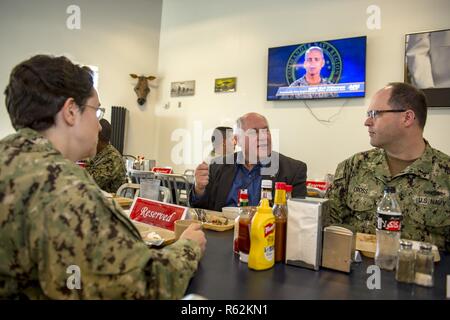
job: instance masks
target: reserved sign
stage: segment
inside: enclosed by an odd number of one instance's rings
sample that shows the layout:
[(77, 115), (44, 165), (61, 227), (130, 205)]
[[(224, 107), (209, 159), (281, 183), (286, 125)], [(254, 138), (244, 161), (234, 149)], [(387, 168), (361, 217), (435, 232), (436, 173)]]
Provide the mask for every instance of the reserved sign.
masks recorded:
[(137, 197), (134, 201), (132, 206), (130, 210), (130, 219), (147, 224), (155, 226), (174, 231), (174, 222), (177, 220), (184, 219), (186, 215), (188, 208), (186, 207), (166, 203)]
[(152, 170), (153, 172), (158, 173), (168, 174), (172, 174), (173, 172), (172, 168), (160, 167), (153, 167)]
[(307, 180), (306, 183), (307, 186), (315, 188), (318, 188), (319, 190), (326, 191), (328, 187), (328, 185), (326, 181), (317, 181)]

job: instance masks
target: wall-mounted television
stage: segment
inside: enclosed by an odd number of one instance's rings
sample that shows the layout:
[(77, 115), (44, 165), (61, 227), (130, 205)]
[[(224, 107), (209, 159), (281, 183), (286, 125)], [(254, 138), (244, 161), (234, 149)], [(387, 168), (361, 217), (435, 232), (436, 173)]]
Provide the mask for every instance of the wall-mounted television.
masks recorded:
[(404, 81), (414, 85), (423, 91), (426, 97), (428, 107), (450, 107), (450, 29), (444, 30), (431, 31), (406, 34), (405, 39), (405, 64)]
[(366, 36), (355, 37), (324, 41), (320, 41), (272, 48), (268, 49), (268, 67), (267, 100), (294, 100), (365, 97), (366, 61)]

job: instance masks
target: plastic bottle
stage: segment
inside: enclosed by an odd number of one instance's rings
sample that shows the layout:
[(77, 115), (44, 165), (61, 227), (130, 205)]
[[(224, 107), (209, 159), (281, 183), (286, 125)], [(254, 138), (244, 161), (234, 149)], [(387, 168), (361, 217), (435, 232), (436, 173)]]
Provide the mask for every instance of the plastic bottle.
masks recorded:
[(385, 270), (394, 270), (397, 262), (397, 253), (399, 249), (399, 243), (400, 239), (402, 214), (395, 192), (395, 187), (390, 187), (386, 186), (384, 190), (384, 195), (377, 207), (377, 219), (376, 234), (377, 242), (375, 260), (376, 265)]
[(273, 267), (275, 260), (274, 251), (275, 233), (275, 218), (272, 212), (272, 209), (269, 205), (269, 201), (263, 198), (252, 220), (251, 227), (251, 244), (248, 262), (248, 268), (256, 270), (264, 270)]
[(248, 261), (248, 256), (250, 249), (250, 223), (251, 223), (248, 204), (248, 193), (246, 189), (242, 189), (240, 193), (239, 200), (239, 216), (238, 239), (238, 244), (240, 261), (247, 263)]
[(275, 219), (276, 236), (275, 237), (275, 262), (280, 262), (285, 260), (286, 242), (287, 213), (285, 183), (281, 182), (277, 182), (275, 185), (275, 197), (274, 201), (273, 212)]
[(265, 198), (269, 200), (269, 204), (272, 208), (273, 204), (272, 193), (272, 180), (268, 180), (262, 180), (261, 183), (261, 199)]

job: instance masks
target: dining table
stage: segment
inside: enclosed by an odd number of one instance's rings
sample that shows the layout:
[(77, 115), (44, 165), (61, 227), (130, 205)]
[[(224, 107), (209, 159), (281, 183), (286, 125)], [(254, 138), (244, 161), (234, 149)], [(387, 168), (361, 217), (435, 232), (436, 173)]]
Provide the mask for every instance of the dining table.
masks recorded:
[(205, 230), (207, 241), (206, 250), (195, 274), (191, 280), (185, 293), (212, 300), (331, 300), (373, 300), (418, 299), (427, 300), (446, 299), (446, 286), (449, 281), (450, 273), (450, 254), (440, 251), (440, 261), (435, 263), (434, 278), (434, 286), (430, 288), (412, 284), (401, 283), (396, 281), (394, 271), (378, 270), (379, 282), (377, 283), (373, 258), (362, 256), (362, 262), (352, 262), (350, 274), (321, 267), (318, 271), (277, 262), (272, 268), (262, 271), (251, 270), (246, 263), (240, 261), (238, 256), (233, 252), (233, 230), (221, 232), (210, 230)]

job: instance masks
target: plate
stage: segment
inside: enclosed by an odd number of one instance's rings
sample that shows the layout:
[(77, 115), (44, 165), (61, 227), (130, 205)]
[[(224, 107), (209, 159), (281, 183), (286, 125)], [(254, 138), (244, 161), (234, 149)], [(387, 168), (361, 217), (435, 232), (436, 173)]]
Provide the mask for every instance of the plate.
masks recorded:
[[(234, 220), (228, 218), (224, 216), (222, 212), (215, 211), (211, 210), (206, 210), (202, 209), (204, 214), (205, 218), (206, 221), (203, 221), (203, 225), (202, 223), (203, 228), (207, 229), (221, 232), (222, 231), (230, 230), (234, 228)], [(195, 212), (195, 209), (191, 208), (189, 209)], [(197, 211), (199, 210), (198, 208)]]
[[(131, 222), (135, 225), (144, 241), (149, 245), (158, 246), (162, 246), (167, 245), (172, 243), (176, 240), (174, 232), (169, 230), (154, 226), (145, 224), (137, 221), (133, 221)], [(161, 243), (155, 242), (150, 241), (147, 237), (148, 235), (152, 233), (152, 232), (156, 233), (161, 237), (163, 241)]]
[(224, 231), (229, 230), (234, 228), (234, 220), (232, 219), (226, 218), (222, 213), (214, 211), (211, 211), (207, 210), (206, 213), (206, 221), (202, 223), (204, 228), (216, 231)]
[[(356, 233), (356, 250), (359, 250), (361, 253), (363, 255), (370, 258), (374, 258), (376, 250), (376, 235), (370, 234), (360, 233)], [(434, 244), (432, 247), (432, 252), (434, 256), (434, 261), (436, 262), (440, 261), (440, 255), (437, 247)], [(419, 241), (407, 240), (412, 242), (414, 250), (419, 250), (420, 243)], [(408, 239), (403, 239), (406, 240)]]

